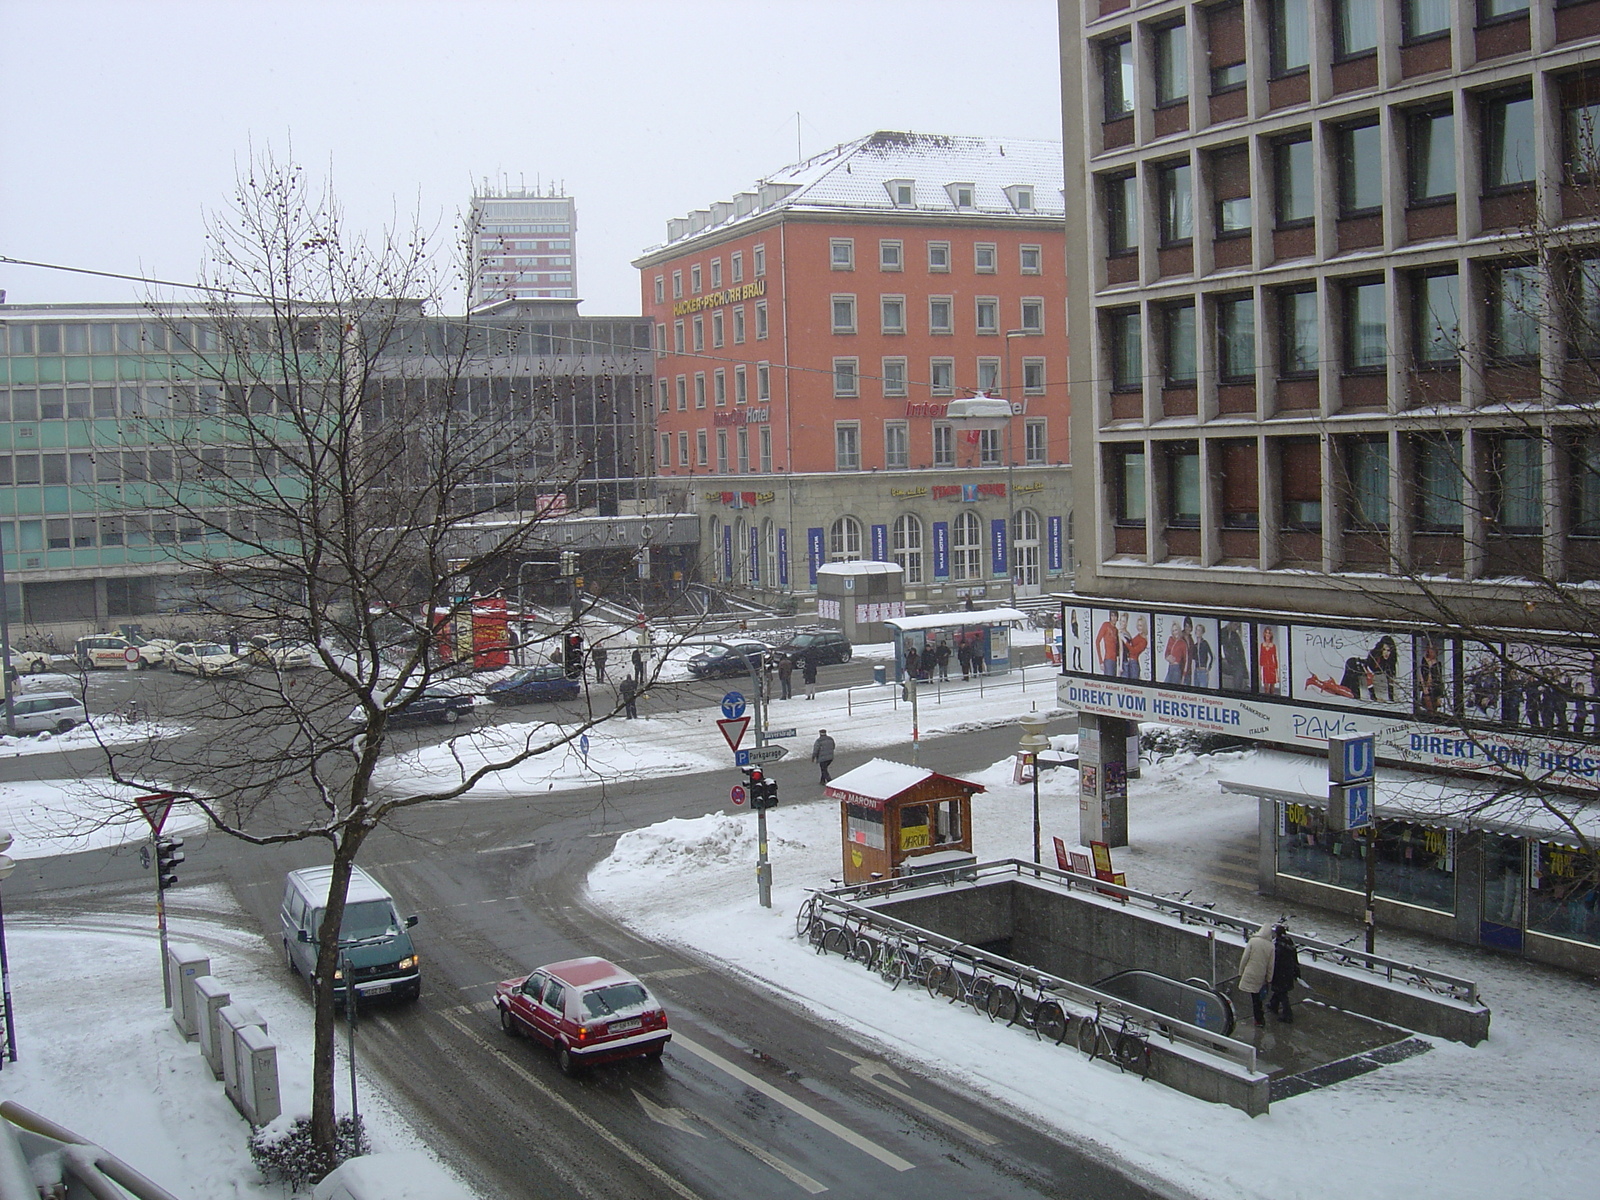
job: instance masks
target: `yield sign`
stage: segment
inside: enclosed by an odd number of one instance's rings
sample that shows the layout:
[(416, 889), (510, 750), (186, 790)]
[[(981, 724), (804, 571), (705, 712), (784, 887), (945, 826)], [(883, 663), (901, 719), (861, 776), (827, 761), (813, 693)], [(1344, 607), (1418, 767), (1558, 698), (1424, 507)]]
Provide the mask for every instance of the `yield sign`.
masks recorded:
[(154, 835), (159, 835), (176, 797), (177, 793), (162, 792), (144, 796), (135, 797), (134, 801), (150, 825)]
[(748, 715), (736, 718), (720, 719), (716, 722), (732, 751), (737, 751), (751, 719)]

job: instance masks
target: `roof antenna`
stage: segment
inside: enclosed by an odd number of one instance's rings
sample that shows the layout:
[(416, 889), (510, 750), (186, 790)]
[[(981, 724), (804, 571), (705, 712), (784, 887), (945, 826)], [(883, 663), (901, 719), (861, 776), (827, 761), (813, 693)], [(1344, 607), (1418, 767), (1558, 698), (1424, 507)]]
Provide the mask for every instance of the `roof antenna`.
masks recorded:
[(797, 110), (796, 114), (797, 128), (796, 132), (797, 140), (797, 162), (804, 162), (804, 157), (801, 142), (801, 113)]

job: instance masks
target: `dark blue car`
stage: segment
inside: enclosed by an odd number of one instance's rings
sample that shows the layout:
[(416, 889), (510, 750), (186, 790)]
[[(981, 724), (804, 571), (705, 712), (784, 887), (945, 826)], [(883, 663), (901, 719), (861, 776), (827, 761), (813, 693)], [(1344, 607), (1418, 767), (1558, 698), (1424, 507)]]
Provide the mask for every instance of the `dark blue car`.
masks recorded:
[(576, 699), (580, 691), (579, 681), (567, 677), (562, 667), (552, 665), (535, 667), (519, 671), (506, 679), (491, 684), (486, 691), (488, 698), (496, 704), (516, 704)]
[(473, 716), (474, 698), (470, 693), (455, 692), (433, 687), (423, 689), (418, 697), (391, 714), (391, 723), (418, 722), (429, 722), (445, 724), (454, 724), (464, 716)]

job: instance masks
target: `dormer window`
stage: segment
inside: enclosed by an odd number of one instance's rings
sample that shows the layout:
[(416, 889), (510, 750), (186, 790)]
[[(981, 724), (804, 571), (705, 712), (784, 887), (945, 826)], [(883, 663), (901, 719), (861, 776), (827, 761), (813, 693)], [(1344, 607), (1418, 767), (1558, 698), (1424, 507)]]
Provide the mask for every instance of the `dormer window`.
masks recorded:
[(1034, 202), (1034, 190), (1031, 186), (1019, 185), (1014, 185), (1006, 189), (1007, 195), (1016, 211), (1020, 213), (1030, 213), (1035, 211)]
[(915, 185), (913, 180), (890, 180), (885, 185), (894, 206), (898, 208), (915, 208)]
[(958, 209), (970, 209), (974, 207), (975, 185), (971, 183), (952, 183), (947, 186), (947, 191), (952, 202)]

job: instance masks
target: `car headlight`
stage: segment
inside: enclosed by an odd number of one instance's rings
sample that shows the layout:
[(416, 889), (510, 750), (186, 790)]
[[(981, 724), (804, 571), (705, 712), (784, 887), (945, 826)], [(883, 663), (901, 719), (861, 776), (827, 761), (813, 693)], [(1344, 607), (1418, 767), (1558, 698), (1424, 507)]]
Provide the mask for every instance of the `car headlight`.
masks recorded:
[(341, 981), (343, 977), (342, 970), (336, 968), (333, 977), (334, 981), (337, 982)]
[(420, 964), (420, 955), (414, 955), (404, 958), (397, 963), (398, 970), (411, 970), (417, 968)]

